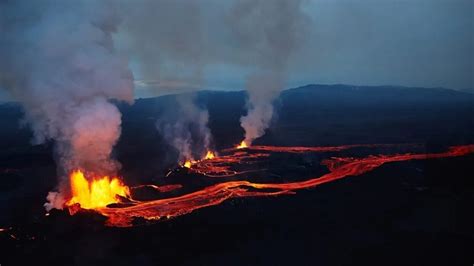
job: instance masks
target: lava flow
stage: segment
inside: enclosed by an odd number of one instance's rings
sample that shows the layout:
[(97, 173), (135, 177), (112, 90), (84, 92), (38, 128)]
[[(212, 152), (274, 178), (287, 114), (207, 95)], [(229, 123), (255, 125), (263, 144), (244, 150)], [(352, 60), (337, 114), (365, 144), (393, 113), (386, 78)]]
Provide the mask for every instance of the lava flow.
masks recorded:
[[(296, 182), (276, 183), (256, 183), (245, 180), (234, 180), (217, 183), (180, 196), (149, 201), (140, 202), (136, 201), (130, 206), (115, 208), (101, 206), (94, 209), (108, 218), (107, 225), (124, 227), (133, 225), (134, 219), (139, 217), (148, 220), (154, 220), (173, 217), (189, 213), (200, 208), (219, 204), (226, 200), (231, 198), (255, 196), (265, 196), (285, 194), (294, 194), (296, 190), (313, 187), (345, 177), (360, 175), (375, 169), (386, 163), (404, 161), (463, 156), (474, 152), (474, 145), (452, 146), (448, 151), (437, 153), (415, 153), (372, 155), (357, 158), (349, 157), (332, 157), (322, 162), (330, 171), (323, 175)], [(218, 157), (208, 161), (217, 161), (225, 159), (228, 164), (237, 164), (242, 163), (242, 158), (252, 158), (249, 147), (246, 152), (237, 151), (224, 157)], [(300, 154), (302, 146), (296, 149), (289, 147), (285, 148), (277, 147), (261, 146), (260, 150), (277, 150)], [(348, 149), (355, 146), (342, 146), (329, 149), (329, 151)], [(328, 149), (323, 147), (306, 148), (315, 151), (328, 151)], [(265, 157), (262, 153), (253, 159)], [(230, 171), (226, 174), (235, 178)], [(214, 168), (215, 172), (220, 169)]]
[(211, 151), (207, 151), (203, 159), (201, 160), (187, 160), (181, 165), (186, 168), (191, 168), (193, 165), (202, 161), (214, 159), (216, 156), (216, 154), (215, 153)]
[(86, 179), (84, 173), (80, 170), (76, 170), (71, 173), (70, 179), (72, 198), (65, 204), (68, 206), (73, 206), (79, 204), (82, 209), (94, 209), (104, 207), (110, 204), (119, 202), (117, 196), (129, 197), (130, 191), (128, 187), (126, 186), (116, 177), (111, 179), (107, 176), (101, 177), (100, 178), (94, 177), (92, 181), (90, 182)]

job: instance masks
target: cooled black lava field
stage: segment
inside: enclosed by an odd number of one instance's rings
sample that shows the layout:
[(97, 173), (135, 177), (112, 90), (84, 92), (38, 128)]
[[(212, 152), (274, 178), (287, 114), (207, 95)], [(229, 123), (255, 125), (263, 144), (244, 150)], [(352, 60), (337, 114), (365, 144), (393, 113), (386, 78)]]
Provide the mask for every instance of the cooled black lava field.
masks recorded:
[[(452, 155), (447, 153), (451, 147), (470, 147), (474, 142), (474, 95), (442, 89), (310, 85), (285, 91), (275, 104), (279, 112), (266, 135), (254, 143), (257, 148), (245, 150), (245, 158), (230, 167), (232, 174), (228, 176), (206, 174), (197, 167), (189, 169), (176, 165), (176, 153), (155, 128), (156, 119), (174, 107), (175, 95), (139, 100), (132, 106), (116, 103), (123, 114), (122, 135), (113, 154), (122, 165), (120, 173), (127, 185), (134, 187), (133, 196), (140, 201), (174, 199), (226, 182), (247, 181), (258, 184), (287, 184), (321, 178), (340, 169), (350, 160), (371, 159), (357, 171), (315, 186), (299, 186), (295, 189), (269, 187), (261, 188), (243, 184), (224, 188), (215, 193), (224, 200), (208, 205), (209, 193), (190, 202), (199, 208), (156, 220), (135, 217), (127, 227), (108, 226), (106, 217), (95, 211), (81, 211), (72, 216), (68, 211), (52, 210), (47, 217), (43, 205), (47, 194), (56, 183), (56, 168), (52, 144), (30, 145), (31, 133), (28, 128), (20, 127), (22, 109), (14, 103), (0, 105), (1, 128), (0, 135), (0, 265), (7, 265), (263, 265), (471, 265), (473, 261), (474, 236), (472, 206), (474, 202), (474, 154), (470, 152)], [(243, 134), (238, 121), (244, 110), (245, 96), (244, 92), (222, 92), (204, 91), (195, 94), (195, 102), (209, 110), (209, 124), (214, 140), (214, 147), (221, 158), (236, 156), (234, 148)], [(293, 152), (274, 147), (321, 147), (318, 151)], [(180, 207), (178, 200), (172, 200), (160, 213)], [(432, 156), (405, 158), (407, 154), (445, 154)], [(145, 184), (171, 189), (158, 190), (139, 186)], [(384, 156), (393, 158), (378, 165)], [(125, 208), (127, 204), (109, 207)]]

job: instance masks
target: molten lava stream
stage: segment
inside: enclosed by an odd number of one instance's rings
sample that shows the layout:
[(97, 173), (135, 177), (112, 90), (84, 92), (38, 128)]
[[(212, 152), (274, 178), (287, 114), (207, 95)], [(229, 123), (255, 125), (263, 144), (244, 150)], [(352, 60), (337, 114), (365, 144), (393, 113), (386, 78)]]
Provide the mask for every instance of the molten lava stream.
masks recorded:
[(297, 154), (313, 152), (334, 152), (346, 150), (354, 148), (387, 148), (405, 146), (415, 147), (418, 144), (362, 144), (335, 146), (313, 147), (301, 147), (295, 146), (291, 147), (275, 146), (250, 146), (249, 148), (243, 140), (240, 145), (235, 148), (222, 150), (228, 154), (213, 158), (208, 158), (208, 160), (192, 161), (187, 161), (183, 166), (187, 168), (192, 172), (204, 175), (208, 177), (220, 177), (225, 178), (230, 177), (234, 177), (238, 175), (253, 173), (264, 171), (267, 169), (259, 169), (242, 171), (233, 169), (235, 165), (241, 165), (244, 163), (247, 165), (252, 164), (263, 158), (270, 156), (270, 153), (293, 153)]
[(191, 159), (185, 161), (182, 165), (182, 167), (189, 168), (190, 168), (195, 164), (204, 161), (208, 160), (212, 160), (212, 159), (216, 158), (216, 154), (215, 153), (211, 151), (207, 151), (203, 159), (199, 160), (195, 160)]
[(210, 159), (196, 162), (190, 169), (191, 172), (198, 173), (204, 175), (208, 177), (231, 177), (247, 173), (262, 171), (263, 169), (252, 170), (242, 171), (232, 170), (233, 166), (242, 164), (243, 163), (247, 164), (251, 164), (256, 161), (270, 156), (269, 153), (249, 153), (245, 151), (240, 151), (236, 152), (231, 153), (233, 154), (224, 155)]
[[(188, 194), (173, 198), (161, 199), (137, 204), (133, 206), (121, 208), (102, 208), (98, 210), (108, 218), (107, 224), (113, 226), (131, 226), (134, 218), (139, 217), (150, 220), (159, 219), (163, 217), (172, 217), (185, 214), (197, 209), (205, 207), (219, 204), (229, 198), (255, 196), (265, 196), (291, 193), (295, 190), (312, 187), (346, 177), (360, 175), (370, 171), (386, 163), (411, 160), (415, 160), (461, 156), (474, 152), (474, 145), (467, 145), (465, 146), (457, 146), (451, 147), (448, 151), (440, 153), (414, 154), (409, 153), (405, 154), (370, 156), (362, 158), (350, 158), (336, 159), (337, 163), (326, 163), (329, 167), (330, 172), (322, 176), (299, 182), (283, 183), (254, 183), (247, 181), (238, 181), (222, 182)], [(273, 192), (265, 192), (269, 189), (273, 189)], [(260, 189), (265, 189), (265, 191), (257, 191)]]

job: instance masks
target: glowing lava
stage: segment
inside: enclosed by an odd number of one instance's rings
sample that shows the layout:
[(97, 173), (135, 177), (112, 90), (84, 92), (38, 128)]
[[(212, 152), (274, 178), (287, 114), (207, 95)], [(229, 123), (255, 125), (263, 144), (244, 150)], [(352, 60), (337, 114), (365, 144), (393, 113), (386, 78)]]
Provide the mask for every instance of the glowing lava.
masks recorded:
[(192, 164), (192, 162), (188, 160), (189, 161), (184, 161), (186, 162), (182, 165), (187, 168), (191, 168)]
[(206, 156), (205, 154), (204, 160), (208, 160), (213, 159), (217, 156), (211, 151), (207, 151)]
[(201, 160), (187, 160), (181, 165), (186, 168), (190, 168), (194, 165), (204, 160), (211, 160), (215, 158), (217, 158), (216, 157), (215, 153), (211, 151), (207, 151), (207, 152), (203, 159)]
[(322, 163), (328, 167), (329, 173), (302, 181), (285, 183), (255, 183), (244, 180), (229, 181), (215, 184), (193, 192), (176, 197), (160, 199), (146, 202), (142, 202), (132, 206), (121, 208), (104, 208), (99, 211), (108, 218), (107, 224), (113, 226), (131, 226), (132, 222), (135, 217), (141, 217), (148, 220), (154, 220), (182, 215), (204, 207), (216, 205), (230, 198), (255, 196), (265, 196), (287, 194), (294, 194), (296, 190), (313, 187), (332, 181), (350, 176), (357, 176), (373, 170), (387, 163), (394, 162), (452, 157), (474, 153), (474, 145), (468, 145), (464, 146), (457, 146), (451, 147), (448, 151), (439, 153), (411, 154), (412, 153), (401, 154), (370, 156), (358, 158), (345, 157), (333, 158)]
[(70, 180), (72, 197), (66, 204), (67, 206), (71, 206), (75, 204), (80, 204), (80, 207), (84, 209), (93, 209), (105, 207), (109, 204), (119, 202), (117, 195), (124, 197), (129, 197), (130, 193), (129, 188), (122, 183), (118, 178), (113, 178), (111, 179), (107, 176), (99, 178), (94, 178), (90, 183), (85, 177), (84, 173), (80, 170), (74, 170), (70, 176)]
[[(96, 205), (93, 197), (95, 180), (90, 185), (79, 170), (70, 175), (74, 197), (67, 204), (81, 203), (82, 208), (93, 208), (97, 206), (101, 206), (95, 210), (108, 218), (107, 225), (123, 227), (132, 226), (136, 217), (142, 218), (146, 220), (155, 220), (174, 217), (186, 214), (198, 209), (219, 204), (230, 198), (268, 196), (273, 196), (285, 194), (295, 194), (297, 190), (315, 187), (336, 180), (352, 176), (357, 176), (371, 171), (387, 163), (415, 160), (435, 159), (462, 156), (474, 153), (474, 145), (454, 146), (443, 152), (433, 153), (399, 153), (373, 155), (369, 154), (359, 157), (336, 157), (332, 156), (320, 162), (327, 167), (328, 172), (321, 175), (311, 177), (306, 179), (287, 182), (273, 182), (269, 183), (252, 182), (247, 174), (251, 171), (237, 169), (233, 170), (233, 166), (239, 167), (263, 160), (275, 152), (283, 152), (297, 154), (308, 152), (333, 152), (360, 147), (387, 148), (395, 145), (352, 145), (328, 147), (287, 147), (265, 146), (253, 146), (243, 151), (234, 150), (213, 159), (196, 161), (192, 165), (192, 171), (202, 173), (209, 177), (216, 176), (224, 178), (231, 178), (224, 181), (217, 181), (213, 184), (192, 191), (188, 191), (183, 194), (149, 201), (139, 201), (135, 200), (127, 206), (113, 208), (105, 206), (116, 201), (114, 194), (128, 195), (128, 188), (119, 183), (124, 190), (111, 193), (107, 191), (109, 202)], [(176, 184), (169, 187), (155, 187), (159, 191), (180, 189), (182, 185)], [(107, 179), (106, 184), (110, 184), (114, 182)]]
[(244, 141), (243, 141), (235, 148), (239, 149), (248, 148), (248, 146), (246, 142)]

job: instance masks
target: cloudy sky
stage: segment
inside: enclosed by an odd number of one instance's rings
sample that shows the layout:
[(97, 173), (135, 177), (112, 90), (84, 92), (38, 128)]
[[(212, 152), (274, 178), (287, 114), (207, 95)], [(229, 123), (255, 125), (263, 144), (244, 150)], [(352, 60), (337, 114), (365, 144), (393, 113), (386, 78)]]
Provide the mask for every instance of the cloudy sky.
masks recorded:
[[(474, 35), (474, 1), (468, 0), (311, 0), (302, 2), (302, 10), (308, 18), (304, 38), (300, 38), (301, 44), (289, 62), (287, 86), (292, 87), (312, 83), (338, 83), (368, 85), (396, 85), (426, 87), (443, 87), (464, 90), (473, 89)], [(234, 64), (235, 60), (223, 60), (224, 63), (216, 61), (203, 67), (205, 87), (219, 89), (242, 89), (250, 68), (244, 64)], [(240, 54), (239, 47), (232, 46), (225, 38), (221, 38), (226, 27), (225, 23), (218, 23), (220, 10), (225, 9), (216, 1), (205, 1), (200, 5), (202, 26), (205, 38), (214, 42), (210, 45), (221, 56), (231, 56), (224, 53), (233, 53)], [(134, 72), (137, 79), (155, 81), (154, 75), (143, 76), (137, 67)], [(170, 91), (194, 86), (183, 82), (169, 85)], [(143, 89), (143, 83), (138, 83), (138, 95), (142, 94), (146, 95), (149, 91)], [(164, 80), (162, 88), (167, 87)], [(168, 92), (166, 88), (160, 92)]]
[(340, 83), (377, 85), (382, 84), (433, 87), (444, 87), (456, 89), (473, 88), (473, 75), (474, 49), (473, 45), (474, 31), (473, 25), (474, 1), (470, 0), (350, 0), (344, 1), (314, 0), (309, 2), (306, 8), (312, 19), (310, 43), (299, 55), (292, 72), (292, 84), (309, 82)]
[[(285, 72), (286, 87), (292, 87), (313, 83), (333, 84), (338, 83), (361, 85), (396, 85), (422, 87), (443, 87), (461, 90), (473, 90), (474, 38), (474, 1), (470, 0), (301, 0), (298, 12), (281, 12), (277, 9), (262, 8), (260, 13), (251, 11), (257, 1), (215, 0), (189, 1), (176, 0), (138, 1), (118, 0), (112, 2), (121, 17), (121, 23), (114, 36), (115, 45), (118, 51), (127, 57), (135, 79), (135, 97), (145, 97), (200, 89), (239, 90), (245, 88), (245, 82), (249, 74), (260, 68), (272, 67), (266, 50), (275, 48), (274, 43), (284, 43), (276, 49), (292, 49), (285, 53)], [(259, 36), (276, 17), (284, 18), (290, 17), (292, 35), (272, 36), (273, 44), (262, 42)], [(272, 0), (262, 0), (259, 5), (268, 5)], [(6, 92), (0, 92), (0, 98), (6, 99)], [(245, 10), (245, 1), (250, 8)]]

